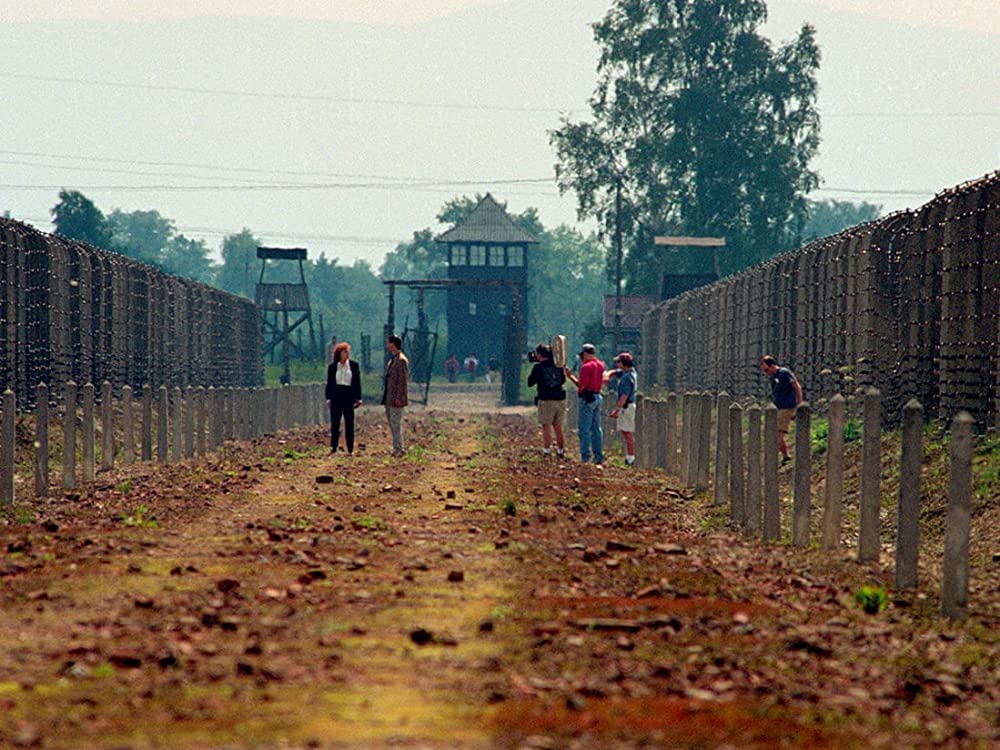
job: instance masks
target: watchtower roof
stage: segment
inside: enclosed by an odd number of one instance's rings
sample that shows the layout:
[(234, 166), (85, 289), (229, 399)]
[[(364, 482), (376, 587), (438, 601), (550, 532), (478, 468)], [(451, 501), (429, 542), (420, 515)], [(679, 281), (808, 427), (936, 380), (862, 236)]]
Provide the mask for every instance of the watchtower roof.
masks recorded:
[(517, 226), (505, 210), (488, 192), (464, 221), (436, 237), (437, 241), (446, 243), (538, 244), (538, 240), (534, 236)]

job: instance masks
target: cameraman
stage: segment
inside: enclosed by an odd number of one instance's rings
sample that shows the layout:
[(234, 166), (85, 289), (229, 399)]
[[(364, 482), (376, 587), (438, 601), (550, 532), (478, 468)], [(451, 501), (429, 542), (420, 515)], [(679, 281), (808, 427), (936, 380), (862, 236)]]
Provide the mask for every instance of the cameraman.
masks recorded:
[(554, 430), (556, 440), (556, 455), (561, 458), (565, 455), (564, 444), (564, 427), (566, 415), (566, 393), (563, 385), (566, 379), (563, 371), (555, 366), (551, 348), (542, 342), (527, 356), (535, 363), (527, 379), (527, 386), (537, 386), (536, 402), (539, 422), (542, 426), (543, 436), (543, 456), (551, 455), (552, 434)]

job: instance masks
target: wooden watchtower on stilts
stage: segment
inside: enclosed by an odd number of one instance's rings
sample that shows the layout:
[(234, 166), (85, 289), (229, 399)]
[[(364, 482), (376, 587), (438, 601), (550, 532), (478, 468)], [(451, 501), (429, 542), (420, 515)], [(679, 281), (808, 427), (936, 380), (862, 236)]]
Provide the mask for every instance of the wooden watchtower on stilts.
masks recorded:
[[(276, 350), (280, 345), (283, 365), (282, 384), (290, 384), (290, 350), (294, 349), (300, 358), (305, 359), (315, 355), (317, 349), (307, 285), (304, 276), (304, 262), (307, 257), (307, 250), (302, 248), (287, 248), (257, 247), (257, 257), (262, 260), (261, 273), (255, 292), (255, 302), (261, 310), (263, 317), (265, 341), (264, 358), (271, 356), (273, 362)], [(269, 260), (274, 261), (298, 261), (300, 283), (264, 283), (264, 277)], [(305, 352), (303, 346), (292, 341), (291, 334), (304, 323), (308, 325), (310, 352)]]

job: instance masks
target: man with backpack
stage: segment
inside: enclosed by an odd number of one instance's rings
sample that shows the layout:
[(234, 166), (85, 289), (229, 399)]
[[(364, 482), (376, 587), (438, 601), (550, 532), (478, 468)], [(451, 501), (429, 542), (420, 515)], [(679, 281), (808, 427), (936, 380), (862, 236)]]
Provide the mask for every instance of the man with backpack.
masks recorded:
[(536, 402), (539, 422), (542, 426), (543, 436), (543, 455), (547, 456), (551, 454), (552, 437), (554, 432), (556, 444), (556, 455), (561, 458), (565, 455), (564, 440), (564, 427), (566, 415), (566, 393), (563, 385), (566, 379), (564, 372), (554, 364), (552, 350), (548, 345), (541, 343), (532, 352), (535, 364), (528, 376), (527, 383), (528, 387), (537, 386)]

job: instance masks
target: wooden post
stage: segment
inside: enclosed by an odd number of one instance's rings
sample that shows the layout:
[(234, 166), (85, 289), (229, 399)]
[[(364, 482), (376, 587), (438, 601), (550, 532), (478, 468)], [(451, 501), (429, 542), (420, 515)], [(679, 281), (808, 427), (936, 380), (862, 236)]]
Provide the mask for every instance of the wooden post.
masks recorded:
[(72, 380), (67, 382), (65, 393), (65, 408), (63, 424), (63, 456), (62, 487), (67, 489), (74, 488), (76, 484), (75, 470), (76, 466), (76, 423), (77, 401), (77, 384)]
[(684, 394), (683, 416), (684, 432), (682, 436), (683, 466), (683, 479), (685, 486), (690, 487), (695, 484), (697, 454), (697, 446), (696, 433), (698, 425), (696, 415), (698, 405), (696, 394), (689, 391)]
[(126, 384), (122, 389), (123, 418), (124, 422), (123, 461), (126, 465), (130, 465), (134, 463), (135, 459), (135, 438), (133, 402), (133, 397), (132, 388)]
[(716, 450), (713, 488), (714, 492), (713, 501), (715, 506), (724, 506), (728, 499), (729, 443), (729, 416), (730, 398), (726, 390), (718, 393), (716, 411)]
[(824, 509), (822, 523), (822, 550), (836, 550), (840, 547), (842, 524), (844, 458), (844, 436), (846, 413), (845, 397), (838, 393), (832, 397), (829, 403), (826, 472), (824, 492)]
[(745, 531), (748, 536), (755, 536), (760, 533), (762, 512), (761, 501), (761, 409), (755, 402), (747, 410), (748, 422), (747, 445), (746, 513), (746, 524)]
[(83, 420), (82, 425), (82, 478), (85, 483), (94, 482), (95, 476), (95, 389), (93, 384), (88, 382), (83, 386), (82, 403)]
[(655, 420), (656, 449), (654, 462), (656, 467), (662, 470), (666, 471), (668, 465), (667, 442), (666, 407), (666, 402), (662, 398), (654, 402), (653, 416)]
[(729, 429), (730, 447), (730, 474), (729, 493), (731, 506), (730, 517), (731, 521), (742, 526), (745, 522), (745, 503), (743, 467), (743, 417), (741, 405), (737, 402), (730, 406), (729, 417), (730, 425)]
[(899, 495), (897, 510), (897, 531), (894, 581), (897, 589), (916, 588), (918, 581), (919, 529), (919, 513), (921, 480), (920, 473), (923, 456), (922, 445), (923, 407), (914, 399), (910, 399), (904, 407), (903, 416)]
[(153, 401), (152, 386), (147, 383), (143, 388), (142, 415), (141, 458), (142, 461), (152, 461), (153, 406)]
[(169, 459), (169, 403), (168, 390), (166, 385), (161, 385), (158, 392), (157, 455), (158, 462), (163, 463), (167, 463)]
[(792, 516), (792, 541), (795, 546), (805, 547), (809, 545), (811, 513), (811, 443), (810, 439), (811, 429), (811, 410), (808, 402), (802, 401), (795, 410), (795, 439), (794, 490)]
[(35, 454), (35, 475), (34, 480), (36, 497), (48, 497), (49, 489), (49, 440), (48, 436), (49, 404), (48, 386), (44, 383), (39, 383), (36, 387), (36, 405), (35, 409), (36, 427)]
[(2, 415), (0, 415), (0, 505), (7, 506), (12, 506), (14, 502), (14, 482), (16, 426), (16, 397), (13, 391), (9, 387), (3, 392), (2, 401)]
[(973, 419), (969, 413), (961, 410), (952, 421), (950, 452), (950, 467), (948, 493), (948, 507), (945, 526), (945, 546), (942, 588), (941, 611), (945, 617), (962, 620), (967, 617), (968, 595), (969, 540), (971, 513), (971, 484), (973, 441)]
[(767, 541), (779, 541), (781, 533), (780, 522), (779, 487), (777, 435), (777, 409), (773, 403), (769, 403), (764, 410), (764, 428), (763, 441), (764, 467), (764, 480), (763, 539)]
[(679, 473), (678, 447), (677, 396), (674, 392), (670, 392), (667, 397), (666, 402), (666, 440), (667, 472), (677, 477)]
[(115, 453), (114, 440), (113, 396), (111, 383), (106, 380), (102, 382), (101, 393), (102, 439), (101, 471), (113, 470)]
[(879, 556), (880, 508), (881, 501), (880, 486), (880, 433), (881, 425), (880, 392), (876, 389), (870, 389), (864, 394), (863, 405), (863, 436), (861, 474), (858, 561), (877, 560)]
[(184, 406), (185, 423), (184, 448), (184, 455), (187, 459), (193, 457), (195, 448), (194, 441), (194, 420), (195, 416), (194, 393), (194, 388), (190, 385), (185, 388)]
[(195, 444), (196, 455), (200, 457), (206, 454), (207, 407), (207, 400), (206, 389), (202, 386), (197, 387), (197, 428)]
[(172, 445), (171, 458), (173, 463), (179, 463), (183, 457), (183, 427), (184, 421), (182, 395), (181, 389), (178, 385), (171, 390), (172, 400)]

